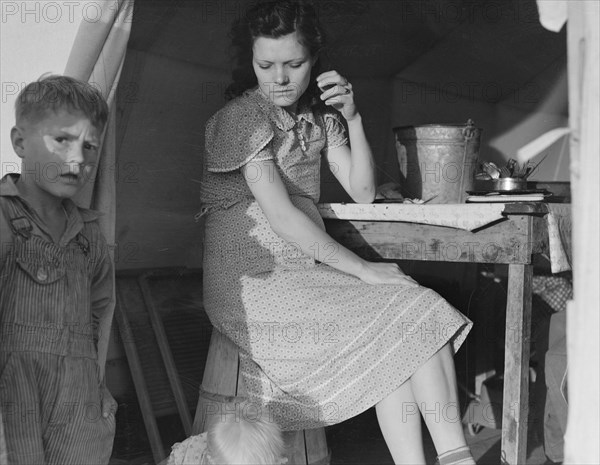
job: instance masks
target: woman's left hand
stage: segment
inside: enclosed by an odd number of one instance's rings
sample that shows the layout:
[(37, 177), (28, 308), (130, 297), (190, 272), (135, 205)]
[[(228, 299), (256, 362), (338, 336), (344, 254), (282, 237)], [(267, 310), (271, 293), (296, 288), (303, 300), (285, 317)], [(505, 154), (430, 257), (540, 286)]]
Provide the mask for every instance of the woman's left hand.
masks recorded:
[(336, 71), (332, 70), (321, 74), (317, 78), (317, 86), (321, 89), (322, 93), (320, 97), (326, 104), (332, 106), (341, 113), (348, 122), (353, 119), (359, 114), (354, 101), (354, 94), (352, 88), (352, 84), (345, 78)]

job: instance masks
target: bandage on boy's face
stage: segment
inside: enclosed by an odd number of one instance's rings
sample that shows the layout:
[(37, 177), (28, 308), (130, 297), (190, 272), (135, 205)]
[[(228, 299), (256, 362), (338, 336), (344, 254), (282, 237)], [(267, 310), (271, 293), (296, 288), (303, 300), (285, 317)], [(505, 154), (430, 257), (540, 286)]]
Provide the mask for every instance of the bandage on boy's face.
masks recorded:
[(306, 90), (310, 82), (311, 70), (316, 60), (310, 54), (307, 48), (300, 43), (298, 33), (295, 32), (278, 38), (264, 37), (259, 37), (254, 41), (253, 50), (253, 68), (261, 91), (274, 104), (294, 111), (298, 101)]
[(22, 160), (21, 182), (25, 184), (30, 195), (37, 195), (38, 197), (51, 196), (58, 198), (72, 198), (92, 176), (98, 157), (101, 133), (101, 129), (94, 126), (82, 112), (66, 108), (55, 111), (49, 110), (40, 118), (22, 121), (11, 133), (14, 150)]

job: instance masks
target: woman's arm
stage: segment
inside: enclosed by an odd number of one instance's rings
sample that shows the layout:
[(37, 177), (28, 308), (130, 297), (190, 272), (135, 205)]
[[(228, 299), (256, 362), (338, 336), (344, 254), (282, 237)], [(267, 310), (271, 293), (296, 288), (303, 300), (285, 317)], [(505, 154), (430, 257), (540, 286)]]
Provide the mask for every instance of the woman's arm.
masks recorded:
[(375, 169), (372, 152), (364, 131), (361, 116), (358, 112), (353, 98), (352, 85), (335, 71), (330, 71), (320, 75), (317, 79), (318, 86), (322, 89), (328, 87), (321, 96), (326, 105), (332, 106), (342, 114), (347, 121), (350, 143), (350, 147), (345, 145), (327, 150), (327, 159), (333, 174), (356, 203), (370, 203), (374, 200), (376, 193), (376, 182)]
[[(269, 160), (252, 162), (242, 167), (242, 172), (252, 193), (265, 214), (274, 232), (289, 243), (298, 245), (305, 254), (313, 257), (339, 270), (355, 276), (370, 284), (417, 284), (409, 277), (403, 274), (397, 265), (390, 263), (379, 263), (367, 262), (346, 248), (339, 244), (300, 210), (294, 206), (280, 177), (274, 162)], [(331, 254), (331, 247), (335, 247), (335, 253)], [(264, 175), (257, 176), (257, 172)]]
[(356, 118), (348, 122), (350, 144), (352, 149), (347, 145), (339, 146), (328, 150), (326, 157), (330, 168), (333, 174), (353, 200), (358, 203), (372, 203), (375, 198), (376, 190), (375, 173), (371, 150), (364, 133), (360, 116), (359, 114)]

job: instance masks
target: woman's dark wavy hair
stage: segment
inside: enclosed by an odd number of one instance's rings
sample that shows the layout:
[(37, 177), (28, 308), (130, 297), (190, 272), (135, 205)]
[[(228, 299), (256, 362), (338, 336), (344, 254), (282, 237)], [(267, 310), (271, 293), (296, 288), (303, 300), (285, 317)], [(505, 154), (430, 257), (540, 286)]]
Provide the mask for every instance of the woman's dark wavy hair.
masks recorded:
[[(255, 87), (258, 83), (252, 66), (253, 50), (254, 41), (260, 37), (278, 38), (298, 31), (301, 44), (306, 47), (312, 57), (317, 57), (325, 44), (325, 35), (320, 25), (315, 9), (310, 2), (303, 0), (279, 0), (277, 1), (261, 1), (250, 6), (242, 17), (235, 21), (230, 32), (231, 43), (234, 49), (236, 63), (232, 75), (233, 83), (229, 85), (225, 92), (226, 98), (231, 99), (242, 94), (246, 90)], [(311, 72), (311, 78), (309, 86), (302, 97), (311, 100), (320, 93), (315, 80), (320, 72), (320, 66), (318, 58)]]

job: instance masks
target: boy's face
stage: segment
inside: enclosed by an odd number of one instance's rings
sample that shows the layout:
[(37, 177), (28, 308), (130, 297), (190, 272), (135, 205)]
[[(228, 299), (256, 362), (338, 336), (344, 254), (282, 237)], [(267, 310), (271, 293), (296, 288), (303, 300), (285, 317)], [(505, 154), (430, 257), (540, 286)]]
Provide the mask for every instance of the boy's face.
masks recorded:
[(41, 196), (50, 195), (57, 198), (72, 198), (91, 177), (97, 159), (101, 133), (81, 111), (66, 109), (61, 109), (55, 112), (50, 110), (43, 117), (31, 122), (25, 121), (20, 125), (13, 128), (11, 134), (14, 150), (22, 160), (22, 168), (20, 182), (26, 183), (31, 192), (36, 192)]

